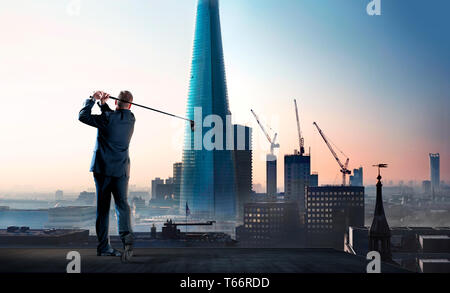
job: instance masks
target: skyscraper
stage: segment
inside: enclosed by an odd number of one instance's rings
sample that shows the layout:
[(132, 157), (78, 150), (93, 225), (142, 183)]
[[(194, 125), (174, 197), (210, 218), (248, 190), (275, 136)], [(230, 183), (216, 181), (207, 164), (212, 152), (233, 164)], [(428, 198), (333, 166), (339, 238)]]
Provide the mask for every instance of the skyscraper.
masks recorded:
[(272, 197), (276, 197), (277, 195), (277, 160), (276, 156), (271, 154), (267, 154), (266, 159), (266, 188), (267, 196)]
[[(223, 53), (218, 0), (198, 0), (197, 11), (189, 93), (187, 107), (187, 118), (195, 120), (194, 113), (201, 111), (201, 122), (196, 124), (195, 131), (192, 133), (190, 126), (186, 124), (185, 133), (185, 139), (183, 151), (183, 161), (180, 206), (184, 208), (185, 202), (189, 204), (192, 216), (231, 219), (235, 219), (235, 199), (236, 195), (234, 162), (232, 151), (226, 148), (227, 134), (225, 123), (231, 114), (229, 110)], [(197, 141), (204, 142), (207, 133), (217, 126), (205, 127), (207, 117), (211, 117), (220, 117), (224, 125), (221, 131), (223, 139), (223, 146), (216, 148), (220, 141), (214, 136), (216, 147), (212, 150), (207, 150), (203, 144), (198, 148)]]
[(440, 157), (439, 152), (435, 154), (431, 153), (429, 154), (430, 160), (430, 169), (431, 187), (432, 193), (436, 192), (439, 190), (440, 178)]
[(300, 213), (305, 213), (305, 188), (309, 185), (310, 175), (310, 156), (302, 155), (298, 155), (285, 155), (284, 160), (284, 173), (285, 195), (289, 199), (298, 203)]
[(252, 190), (252, 128), (240, 125), (234, 125), (234, 155), (236, 178), (236, 189), (237, 197), (236, 201), (237, 207), (237, 220), (242, 223), (243, 220), (245, 203), (250, 201)]

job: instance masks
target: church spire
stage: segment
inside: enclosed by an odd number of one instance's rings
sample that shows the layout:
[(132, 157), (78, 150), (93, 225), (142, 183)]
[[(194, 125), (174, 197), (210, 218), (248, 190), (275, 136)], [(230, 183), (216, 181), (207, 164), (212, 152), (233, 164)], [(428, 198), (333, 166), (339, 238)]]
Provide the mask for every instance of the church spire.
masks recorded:
[(382, 187), (380, 169), (383, 168), (387, 168), (387, 164), (379, 164), (373, 166), (378, 167), (378, 172), (376, 188), (376, 202), (374, 216), (369, 232), (369, 251), (377, 251), (381, 254), (381, 259), (384, 261), (392, 262), (392, 255), (390, 245), (390, 241), (391, 235), (390, 230), (385, 214), (383, 205), (382, 194)]

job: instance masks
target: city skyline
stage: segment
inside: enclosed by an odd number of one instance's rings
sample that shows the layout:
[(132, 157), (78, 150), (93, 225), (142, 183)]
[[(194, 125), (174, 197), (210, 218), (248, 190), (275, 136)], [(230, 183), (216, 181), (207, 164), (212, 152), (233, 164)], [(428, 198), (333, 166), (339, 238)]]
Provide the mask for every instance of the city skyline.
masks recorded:
[[(383, 15), (377, 18), (366, 16), (363, 2), (320, 5), (310, 1), (230, 1), (221, 1), (221, 18), (230, 105), (234, 123), (252, 126), (256, 149), (253, 156), (254, 184), (265, 184), (265, 155), (270, 147), (250, 114), (251, 107), (278, 133), (281, 147), (278, 153), (278, 187), (283, 190), (283, 156), (298, 148), (293, 98), (299, 102), (300, 120), (307, 150), (311, 145), (311, 171), (319, 172), (319, 184), (339, 183), (339, 168), (312, 125), (316, 120), (328, 135), (350, 158), (350, 168), (364, 167), (364, 184), (374, 185), (376, 171), (369, 166), (381, 160), (391, 165), (383, 177), (387, 180), (415, 180), (419, 182), (429, 179), (429, 153), (441, 153), (441, 180), (450, 181), (450, 121), (448, 116), (450, 63), (447, 57), (450, 39), (445, 29), (450, 25), (445, 13), (450, 5), (444, 1), (425, 4), (415, 1), (408, 1), (409, 14), (402, 13), (402, 4), (383, 2)], [(194, 29), (196, 0), (184, 1), (151, 1), (130, 4), (83, 1), (78, 16), (67, 15), (65, 3), (35, 3), (28, 1), (8, 4), (8, 10), (0, 12), (1, 29), (5, 44), (1, 49), (0, 83), (13, 111), (7, 111), (0, 118), (4, 135), (0, 139), (3, 151), (0, 155), (1, 192), (31, 189), (35, 191), (75, 190), (92, 185), (92, 175), (87, 170), (94, 145), (95, 131), (87, 132), (75, 119), (84, 99), (92, 90), (103, 89), (113, 94), (128, 88), (135, 96), (137, 102), (178, 113), (185, 113)], [(135, 136), (131, 146), (131, 185), (148, 186), (154, 177), (170, 177), (173, 163), (181, 161), (184, 124), (132, 108), (137, 118)], [(119, 18), (123, 13), (128, 16), (126, 23), (110, 20)], [(58, 36), (69, 35), (70, 39), (58, 40)], [(96, 68), (108, 68), (99, 75)], [(105, 51), (105, 42), (112, 45)]]

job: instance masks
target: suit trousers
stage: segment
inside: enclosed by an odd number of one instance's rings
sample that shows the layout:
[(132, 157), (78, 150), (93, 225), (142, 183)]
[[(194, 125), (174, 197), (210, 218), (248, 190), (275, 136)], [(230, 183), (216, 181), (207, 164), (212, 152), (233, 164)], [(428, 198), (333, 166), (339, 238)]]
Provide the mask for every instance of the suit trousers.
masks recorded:
[(112, 194), (114, 198), (116, 215), (117, 217), (119, 234), (123, 244), (132, 244), (134, 237), (131, 225), (131, 213), (127, 198), (129, 177), (125, 176), (119, 177), (112, 177), (103, 175), (98, 173), (94, 173), (94, 179), (96, 187), (97, 201), (96, 228), (96, 232), (98, 240), (97, 252), (105, 252), (111, 250), (109, 235), (109, 214)]

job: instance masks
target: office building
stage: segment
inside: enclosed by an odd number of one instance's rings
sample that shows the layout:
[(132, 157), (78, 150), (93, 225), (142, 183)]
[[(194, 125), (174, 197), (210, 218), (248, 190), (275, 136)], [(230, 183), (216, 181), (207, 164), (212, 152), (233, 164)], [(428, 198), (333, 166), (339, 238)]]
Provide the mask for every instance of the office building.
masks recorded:
[(237, 196), (236, 200), (237, 208), (236, 207), (237, 215), (237, 222), (242, 223), (243, 219), (245, 203), (249, 202), (252, 194), (252, 128), (240, 125), (234, 125), (234, 159), (235, 163), (236, 185), (236, 192)]
[(244, 225), (236, 227), (236, 239), (241, 247), (299, 247), (301, 244), (302, 236), (300, 226), (300, 221), (297, 202), (256, 202), (245, 204), (244, 211)]
[(350, 176), (350, 185), (353, 186), (364, 186), (363, 183), (363, 168), (361, 167), (357, 169), (354, 169), (353, 171), (353, 175)]
[(437, 192), (439, 191), (440, 181), (440, 157), (439, 153), (435, 153), (435, 154), (430, 153), (429, 155), (430, 161), (430, 171), (431, 187), (432, 193)]
[(306, 216), (305, 221), (307, 236), (307, 243), (308, 247), (332, 247), (341, 250), (344, 248), (343, 242), (344, 236), (349, 226), (364, 226), (364, 187), (354, 186), (329, 186), (311, 187), (307, 187), (306, 204)]
[[(184, 213), (184, 206), (187, 201), (192, 216), (219, 219), (234, 219), (236, 215), (236, 198), (235, 171), (232, 150), (227, 149), (227, 131), (225, 126), (230, 117), (231, 113), (229, 109), (223, 53), (218, 0), (200, 0), (198, 1), (189, 91), (186, 116), (191, 120), (195, 120), (194, 113), (201, 114), (201, 121), (196, 124), (195, 132), (186, 122), (185, 135), (185, 141), (183, 149), (183, 162), (181, 188), (180, 212)], [(212, 150), (207, 149), (202, 143), (208, 132), (213, 127), (201, 127), (206, 117), (220, 117), (223, 123), (222, 140), (223, 146), (218, 140)], [(201, 145), (197, 145), (199, 140)]]
[(300, 155), (285, 155), (284, 160), (284, 174), (285, 196), (287, 199), (298, 203), (300, 213), (305, 213), (305, 191), (307, 186), (309, 186), (309, 181), (311, 176), (310, 171), (310, 156)]
[(153, 200), (157, 199), (157, 186), (163, 184), (164, 184), (164, 180), (158, 177), (151, 181), (151, 200)]
[(151, 204), (169, 203), (169, 201), (171, 205), (175, 204), (174, 198), (175, 198), (174, 192), (175, 188), (175, 186), (174, 181), (172, 177), (167, 178), (169, 179), (164, 180), (157, 178), (153, 180), (152, 179), (152, 183), (151, 190), (152, 188), (152, 193)]

